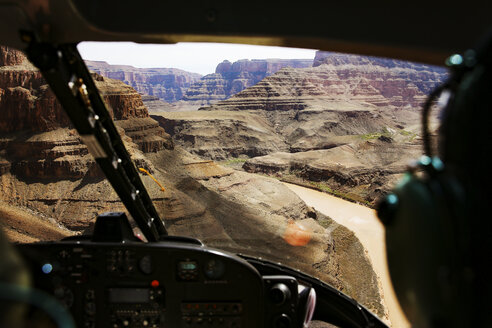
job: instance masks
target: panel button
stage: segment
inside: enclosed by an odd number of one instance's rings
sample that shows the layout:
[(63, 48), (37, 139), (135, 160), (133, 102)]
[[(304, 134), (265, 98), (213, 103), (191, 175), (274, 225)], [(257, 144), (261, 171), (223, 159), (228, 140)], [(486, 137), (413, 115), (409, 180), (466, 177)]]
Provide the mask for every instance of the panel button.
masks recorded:
[(143, 274), (151, 274), (153, 270), (152, 264), (152, 260), (150, 255), (146, 255), (141, 258), (139, 262), (139, 267)]

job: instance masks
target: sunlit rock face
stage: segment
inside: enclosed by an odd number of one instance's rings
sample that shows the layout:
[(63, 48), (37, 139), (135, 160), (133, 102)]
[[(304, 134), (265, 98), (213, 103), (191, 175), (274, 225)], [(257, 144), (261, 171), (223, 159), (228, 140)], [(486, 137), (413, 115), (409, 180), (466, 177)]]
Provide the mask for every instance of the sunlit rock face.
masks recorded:
[(233, 63), (226, 60), (219, 64), (216, 69), (215, 73), (204, 76), (201, 80), (193, 84), (187, 91), (182, 99), (185, 102), (189, 102), (202, 106), (212, 104), (220, 100), (224, 100), (245, 89), (254, 85), (266, 77), (275, 73), (284, 67), (299, 68), (311, 67), (313, 61), (306, 59), (264, 59), (262, 60), (241, 60)]
[[(398, 138), (390, 138), (390, 134), (394, 132), (411, 136), (418, 142), (415, 127), (420, 121), (420, 109), (428, 93), (446, 78), (447, 74), (444, 68), (387, 59), (321, 52), (317, 52), (313, 68), (283, 68), (253, 85), (227, 99), (200, 109), (209, 121), (209, 129), (212, 124), (216, 131), (222, 131), (229, 126), (233, 112), (242, 112), (242, 119), (237, 122), (239, 131), (244, 134), (249, 130), (252, 137), (258, 133), (258, 129), (244, 129), (242, 121), (257, 122), (262, 119), (266, 128), (259, 130), (276, 136), (278, 147), (270, 147), (269, 153), (277, 151), (297, 152), (331, 148), (351, 142), (347, 137), (360, 136), (364, 139), (380, 137), (398, 141)], [(184, 113), (177, 116), (162, 114), (165, 119), (159, 120), (176, 141), (196, 153), (201, 152), (197, 148), (203, 148), (201, 153), (211, 158), (219, 158), (211, 149), (225, 148), (230, 138), (219, 138), (225, 134), (216, 133), (216, 137), (202, 135), (201, 122), (194, 117), (198, 114)], [(225, 62), (218, 66), (218, 72), (233, 71), (234, 64)], [(254, 153), (245, 144), (252, 139), (243, 138), (244, 150), (243, 154), (251, 158)], [(236, 157), (242, 153), (233, 151), (229, 156)], [(264, 148), (264, 144), (258, 142), (258, 147)], [(210, 96), (220, 98), (217, 93)], [(273, 140), (272, 136), (263, 140)], [(255, 154), (265, 154), (264, 150)], [(223, 113), (232, 112), (228, 116)]]
[(332, 86), (337, 79), (347, 85), (350, 90), (354, 90), (348, 94), (363, 99), (367, 96), (367, 102), (379, 105), (391, 105), (397, 107), (411, 106), (420, 107), (425, 98), (435, 87), (447, 78), (447, 69), (443, 67), (427, 65), (411, 62), (385, 58), (343, 54), (330, 52), (318, 51), (313, 62), (313, 67), (323, 66), (325, 71), (329, 73), (328, 80)]
[(195, 110), (202, 106), (212, 104), (225, 99), (253, 85), (284, 67), (301, 68), (312, 66), (313, 61), (308, 59), (263, 59), (261, 60), (240, 60), (233, 63), (226, 60), (218, 65), (215, 72), (202, 77), (201, 75), (173, 68), (137, 68), (126, 65), (112, 65), (102, 61), (86, 61), (88, 68), (92, 71), (105, 77), (119, 80), (134, 88), (140, 94), (157, 98), (160, 102), (153, 101), (150, 108), (152, 112), (173, 111), (184, 111)]
[(318, 51), (314, 60), (313, 67), (309, 69), (299, 69), (285, 68), (273, 75), (266, 78), (257, 84), (221, 103), (217, 109), (247, 110), (253, 109), (276, 110), (300, 110), (316, 106), (322, 108), (320, 101), (324, 101), (328, 106), (335, 101), (343, 101), (381, 107), (390, 107), (395, 109), (412, 108), (416, 109), (420, 107), (425, 99), (427, 94), (439, 84), (443, 82), (447, 75), (445, 68), (389, 59), (324, 52)]
[(134, 88), (138, 92), (145, 95), (155, 96), (167, 102), (174, 102), (180, 100), (188, 88), (194, 83), (200, 80), (201, 76), (200, 74), (188, 72), (174, 68), (138, 68), (127, 65), (111, 65), (103, 61), (91, 61), (87, 60), (86, 64), (90, 70), (95, 72), (105, 77), (119, 80)]
[[(20, 51), (2, 47), (0, 54), (2, 62), (7, 65), (0, 66), (0, 156), (1, 160), (0, 173), (4, 174), (10, 171), (23, 178), (49, 179), (77, 179), (86, 176), (101, 175), (87, 149), (71, 126), (70, 122), (60, 104), (40, 73), (26, 58)], [(111, 117), (115, 119), (120, 132), (128, 142), (134, 142), (143, 152), (155, 152), (165, 148), (173, 148), (172, 140), (156, 122), (151, 119), (139, 93), (129, 86), (120, 81), (107, 78), (94, 74), (95, 83), (108, 107)]]
[[(0, 66), (0, 132), (32, 131), (41, 132), (69, 126), (69, 120), (55, 96), (44, 80), (41, 73), (34, 67), (20, 51), (2, 47), (0, 54), (4, 65)], [(108, 106), (110, 114), (115, 120), (149, 117), (147, 109), (144, 105), (140, 95), (132, 88), (119, 81), (102, 77), (94, 74), (96, 84)]]
[[(379, 196), (385, 193), (398, 178), (409, 161), (420, 155), (422, 146), (420, 133), (421, 107), (428, 93), (448, 77), (445, 68), (389, 59), (317, 51), (312, 67), (306, 68), (285, 67), (229, 98), (212, 105), (201, 107), (198, 113), (162, 114), (159, 122), (174, 139), (176, 143), (205, 158), (222, 160), (228, 158), (254, 158), (247, 161), (244, 169), (253, 172), (272, 174), (283, 177), (294, 176), (300, 179), (328, 184), (331, 189), (350, 195), (351, 199), (373, 204)], [(220, 72), (233, 70), (233, 63), (225, 62), (217, 67)], [(228, 133), (234, 129), (242, 138), (231, 138)], [(206, 129), (198, 119), (198, 116), (207, 121)], [(267, 135), (261, 137), (262, 142), (253, 142), (261, 133)], [(436, 124), (438, 111), (434, 111), (432, 121)]]
[(5, 46), (0, 46), (0, 66), (20, 65), (25, 60), (25, 56), (21, 52), (14, 49), (9, 48)]
[(213, 160), (223, 160), (244, 155), (250, 157), (265, 155), (277, 151), (288, 151), (288, 146), (281, 136), (277, 135), (268, 120), (260, 116), (247, 113), (226, 111), (222, 112), (215, 112), (213, 116), (204, 111), (193, 111), (189, 112), (161, 113), (152, 116), (168, 133), (173, 135), (174, 142), (183, 146), (190, 152)]

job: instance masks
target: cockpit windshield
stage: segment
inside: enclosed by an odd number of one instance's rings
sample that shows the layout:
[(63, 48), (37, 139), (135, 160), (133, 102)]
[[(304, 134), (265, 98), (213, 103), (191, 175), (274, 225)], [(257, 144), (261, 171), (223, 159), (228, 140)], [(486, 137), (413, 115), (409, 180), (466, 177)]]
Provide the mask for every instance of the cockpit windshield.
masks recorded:
[[(386, 194), (404, 173), (407, 163), (422, 154), (421, 108), (428, 94), (447, 77), (445, 68), (398, 60), (312, 50), (213, 44), (142, 45), (81, 43), (79, 49), (149, 195), (169, 234), (200, 239), (206, 245), (235, 253), (265, 258), (313, 275), (349, 295), (395, 327), (408, 325), (397, 305), (387, 273), (382, 225), (377, 221), (373, 208), (378, 198)], [(5, 233), (11, 241), (22, 243), (59, 239), (91, 233), (97, 215), (109, 211), (125, 211), (125, 207), (93, 159), (91, 141), (79, 136), (40, 73), (21, 52), (0, 46), (0, 215)], [(437, 135), (440, 112), (434, 111), (431, 120), (431, 133)], [(145, 239), (135, 224), (134, 231)]]

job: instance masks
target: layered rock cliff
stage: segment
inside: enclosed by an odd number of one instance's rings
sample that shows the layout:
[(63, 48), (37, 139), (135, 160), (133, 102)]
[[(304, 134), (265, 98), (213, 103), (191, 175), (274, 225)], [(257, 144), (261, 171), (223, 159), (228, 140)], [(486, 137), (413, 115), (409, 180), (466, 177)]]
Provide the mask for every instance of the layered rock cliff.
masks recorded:
[[(358, 93), (372, 95), (379, 94), (387, 99), (387, 104), (398, 107), (407, 106), (420, 107), (423, 101), (422, 97), (428, 95), (435, 87), (446, 79), (447, 75), (447, 69), (443, 67), (427, 65), (411, 62), (379, 57), (363, 56), (351, 55), (331, 52), (317, 51), (312, 67), (324, 66), (324, 70), (331, 72), (329, 80), (333, 81), (337, 78), (347, 82), (353, 86), (359, 79), (366, 83), (361, 85), (357, 85)], [(385, 101), (381, 105), (386, 105)], [(356, 76), (353, 72), (357, 72)]]
[[(53, 93), (48, 87), (40, 72), (31, 65), (24, 56), (24, 61), (19, 65), (0, 67), (0, 132), (12, 132), (24, 130), (35, 131), (46, 131), (69, 126), (69, 121)], [(103, 97), (113, 118), (117, 120), (149, 117), (148, 112), (139, 94), (132, 88), (119, 81), (96, 76), (95, 82)], [(19, 108), (24, 108), (20, 112)]]
[(309, 69), (283, 69), (276, 74), (266, 78), (256, 85), (219, 104), (221, 109), (243, 110), (248, 109), (279, 110), (297, 110), (309, 107), (321, 107), (323, 102), (328, 104), (337, 101), (342, 101), (374, 107), (389, 107), (393, 109), (419, 108), (429, 92), (446, 78), (446, 72), (444, 68), (379, 58), (318, 52), (314, 67)]
[(202, 111), (187, 112), (159, 113), (151, 116), (166, 130), (174, 134), (174, 141), (180, 144), (190, 152), (204, 157), (216, 160), (225, 160), (230, 158), (243, 156), (252, 157), (260, 156), (279, 151), (288, 151), (289, 147), (282, 137), (276, 134), (275, 130), (265, 118), (259, 115), (226, 111), (216, 111), (212, 117), (209, 113)]
[(174, 102), (180, 100), (188, 88), (202, 77), (200, 74), (188, 72), (174, 68), (138, 68), (127, 65), (111, 65), (106, 62), (100, 61), (88, 61), (86, 63), (89, 69), (105, 77), (119, 80), (134, 88), (138, 92), (145, 95), (155, 96), (167, 102)]
[(201, 80), (193, 84), (186, 92), (182, 99), (183, 102), (196, 106), (203, 106), (215, 103), (218, 101), (226, 99), (243, 90), (254, 85), (266, 77), (285, 67), (298, 68), (310, 67), (312, 64), (312, 60), (302, 59), (266, 59), (262, 60), (242, 60), (232, 63), (226, 60), (218, 65), (215, 73), (204, 76)]
[(24, 60), (25, 59), (24, 55), (20, 52), (1, 45), (0, 46), (0, 66), (16, 65), (20, 65)]
[(354, 139), (350, 143), (344, 144), (328, 149), (307, 151), (292, 153), (279, 152), (249, 159), (243, 165), (244, 171), (272, 175), (285, 181), (303, 185), (334, 194), (339, 197), (367, 205), (373, 206), (378, 199), (389, 192), (390, 188), (396, 184), (407, 167), (408, 163), (422, 155), (422, 147), (420, 142), (409, 142), (409, 140), (397, 142), (389, 142), (383, 138), (374, 138), (376, 139), (363, 141)]
[[(37, 131), (45, 131), (54, 129), (61, 126), (68, 126), (69, 122), (61, 107), (56, 101), (53, 93), (48, 89), (44, 80), (40, 72), (28, 62), (25, 56), (19, 51), (8, 49), (9, 57), (17, 60), (7, 62), (8, 65), (0, 66), (0, 131), (4, 133), (22, 130)], [(25, 110), (18, 110), (22, 108)]]
[(280, 59), (266, 59), (264, 60), (242, 60), (232, 63), (226, 60), (218, 65), (215, 73), (204, 76), (172, 68), (137, 68), (125, 65), (111, 65), (105, 62), (97, 61), (86, 61), (89, 69), (103, 76), (119, 80), (131, 86), (143, 95), (155, 97), (165, 103), (157, 102), (156, 99), (147, 98), (152, 112), (171, 111), (190, 111), (225, 99), (257, 83), (265, 77), (270, 75), (285, 67), (300, 68), (312, 66), (313, 60), (297, 59), (288, 60)]
[[(70, 122), (58, 101), (38, 70), (30, 64), (21, 52), (4, 48), (5, 58), (12, 58), (7, 62), (13, 65), (0, 66), (0, 159), (1, 167), (0, 172), (4, 174), (9, 171), (16, 175), (25, 179), (51, 179), (55, 177), (61, 179), (77, 179), (87, 176), (95, 177), (100, 174), (95, 163), (75, 131), (70, 129)], [(96, 85), (101, 93), (105, 102), (121, 133), (129, 143), (134, 142), (143, 152), (153, 152), (174, 147), (170, 138), (158, 124), (150, 118), (139, 94), (134, 89), (120, 81), (106, 78), (94, 74)]]
[[(261, 116), (268, 122), (270, 130), (279, 136), (288, 146), (289, 151), (295, 152), (329, 148), (350, 142), (347, 137), (361, 137), (383, 133), (384, 128), (399, 132), (396, 134), (412, 136), (419, 133), (420, 109), (428, 91), (444, 80), (446, 75), (442, 69), (416, 64), (395, 66), (393, 61), (388, 67), (371, 64), (362, 56), (358, 65), (354, 64), (356, 56), (345, 55), (347, 60), (339, 64), (324, 64), (313, 68), (299, 69), (285, 68), (226, 100), (201, 110), (210, 111), (209, 118), (213, 119), (214, 115), (213, 111), (242, 111), (244, 116), (250, 113)], [(217, 137), (200, 139), (201, 147), (209, 149), (222, 147), (229, 139)], [(177, 127), (183, 124), (168, 123), (166, 127), (175, 140), (181, 143), (188, 131)], [(189, 126), (199, 124), (191, 114), (185, 113), (178, 118), (181, 122), (186, 121), (186, 115), (190, 115)], [(218, 131), (223, 123), (219, 117), (215, 122)], [(176, 119), (163, 113), (163, 117), (171, 121)], [(188, 149), (195, 148), (188, 140)]]

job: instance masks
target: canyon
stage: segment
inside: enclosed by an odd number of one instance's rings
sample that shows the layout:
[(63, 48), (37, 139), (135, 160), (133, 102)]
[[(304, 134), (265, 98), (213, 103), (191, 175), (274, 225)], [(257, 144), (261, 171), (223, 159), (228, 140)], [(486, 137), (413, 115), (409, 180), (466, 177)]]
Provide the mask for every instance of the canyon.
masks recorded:
[[(175, 131), (179, 124), (170, 129), (160, 117), (150, 116), (141, 96), (136, 90), (122, 82), (94, 73), (94, 79), (136, 166), (147, 170), (166, 187), (164, 191), (147, 175), (141, 177), (154, 203), (170, 234), (194, 237), (213, 247), (262, 257), (296, 267), (325, 281), (356, 299), (382, 318), (388, 318), (378, 278), (362, 245), (353, 232), (328, 217), (308, 206), (278, 180), (226, 167), (200, 156), (178, 138), (176, 132), (172, 138), (163, 127)], [(70, 235), (90, 233), (97, 213), (125, 210), (115, 192), (102, 175), (38, 71), (17, 51), (0, 46), (0, 57), (3, 61), (0, 71), (0, 221), (10, 240), (20, 242), (55, 239)], [(237, 156), (250, 151), (252, 156), (268, 154), (274, 151), (288, 151), (290, 146), (282, 138), (267, 116), (259, 115), (253, 123), (249, 112), (224, 110), (223, 119), (229, 122), (223, 131), (239, 129), (243, 124), (245, 133), (235, 141), (240, 145), (256, 143), (257, 149), (268, 136), (272, 141), (259, 153), (252, 146), (237, 150)], [(285, 241), (284, 232), (293, 223), (309, 230), (311, 239), (306, 246), (294, 246)], [(212, 115), (209, 119), (211, 139), (217, 123), (213, 116), (216, 111), (194, 111), (193, 115)], [(256, 136), (250, 137), (249, 130), (255, 130)], [(199, 137), (189, 142), (194, 145)], [(220, 156), (225, 156), (225, 149)]]
[[(407, 163), (421, 155), (420, 109), (430, 91), (445, 80), (447, 74), (444, 68), (383, 58), (367, 57), (318, 51), (311, 68), (283, 68), (254, 85), (216, 104), (200, 108), (198, 112), (182, 113), (156, 113), (152, 115), (172, 137), (175, 142), (203, 158), (224, 161), (242, 160), (246, 171), (271, 175), (292, 182), (301, 183), (335, 193), (345, 198), (372, 206), (380, 196), (386, 193), (404, 171)], [(433, 138), (437, 135), (438, 111), (434, 111), (432, 118)]]
[(133, 88), (138, 92), (144, 95), (153, 96), (158, 98), (168, 103), (172, 103), (181, 99), (189, 87), (194, 83), (200, 80), (201, 76), (200, 74), (188, 72), (179, 69), (171, 68), (138, 68), (127, 65), (111, 65), (103, 61), (94, 61), (86, 60), (85, 63), (90, 70), (104, 77), (122, 81)]
[(310, 67), (313, 61), (305, 59), (266, 59), (262, 60), (240, 60), (233, 63), (226, 60), (218, 65), (214, 74), (209, 74), (205, 76), (199, 81), (193, 84), (187, 91), (177, 106), (186, 104), (195, 106), (197, 110), (199, 107), (209, 105), (228, 98), (255, 84), (285, 67), (300, 68)]
[(218, 64), (214, 73), (203, 76), (172, 68), (137, 68), (125, 65), (111, 65), (105, 62), (85, 60), (86, 64), (90, 70), (105, 77), (117, 79), (131, 86), (144, 96), (144, 103), (154, 112), (167, 111), (186, 111), (195, 110), (203, 106), (209, 105), (228, 98), (237, 93), (257, 83), (266, 77), (285, 67), (303, 68), (312, 66), (313, 60), (305, 59), (258, 59), (248, 60), (244, 59), (235, 62), (225, 61)]

